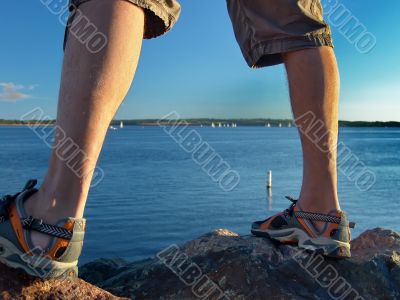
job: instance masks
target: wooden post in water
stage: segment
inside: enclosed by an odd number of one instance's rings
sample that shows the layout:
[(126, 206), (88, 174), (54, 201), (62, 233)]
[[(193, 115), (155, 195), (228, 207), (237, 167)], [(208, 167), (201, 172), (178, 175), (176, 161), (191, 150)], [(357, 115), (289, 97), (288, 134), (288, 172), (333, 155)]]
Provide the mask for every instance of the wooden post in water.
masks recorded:
[(272, 170), (269, 170), (267, 176), (267, 189), (272, 189)]

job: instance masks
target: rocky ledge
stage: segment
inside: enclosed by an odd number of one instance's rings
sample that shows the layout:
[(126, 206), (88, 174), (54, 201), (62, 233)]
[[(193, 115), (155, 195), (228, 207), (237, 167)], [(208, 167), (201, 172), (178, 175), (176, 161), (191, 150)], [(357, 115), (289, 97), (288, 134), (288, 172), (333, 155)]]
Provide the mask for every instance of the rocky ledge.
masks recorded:
[(290, 245), (279, 245), (266, 239), (249, 236), (240, 236), (228, 230), (220, 229), (179, 246), (173, 245), (159, 252), (155, 258), (131, 263), (122, 260), (100, 259), (85, 265), (80, 269), (81, 279), (69, 282), (52, 281), (46, 282), (28, 277), (15, 271), (0, 266), (0, 299), (120, 299), (112, 294), (133, 299), (225, 299), (339, 299), (343, 300), (362, 299), (400, 299), (400, 235), (392, 230), (377, 229), (366, 231), (353, 241), (352, 246), (353, 258), (346, 260), (328, 260), (319, 255), (306, 253)]
[(75, 279), (53, 280), (45, 281), (37, 278), (33, 278), (18, 270), (11, 269), (0, 263), (0, 299), (4, 300), (19, 299), (23, 300), (66, 299), (80, 299), (84, 300), (89, 299), (105, 300), (126, 299), (114, 296), (110, 293), (92, 285), (80, 279)]
[(319, 255), (311, 255), (289, 245), (279, 245), (267, 239), (248, 236), (240, 236), (230, 231), (221, 229), (179, 246), (173, 245), (159, 252), (155, 258), (133, 263), (129, 263), (122, 260), (111, 260), (101, 259), (81, 267), (82, 278), (116, 295), (139, 299), (325, 299), (342, 299), (346, 300), (359, 299), (400, 299), (400, 235), (392, 230), (377, 229), (366, 231), (352, 242), (352, 258), (345, 260), (328, 260)]

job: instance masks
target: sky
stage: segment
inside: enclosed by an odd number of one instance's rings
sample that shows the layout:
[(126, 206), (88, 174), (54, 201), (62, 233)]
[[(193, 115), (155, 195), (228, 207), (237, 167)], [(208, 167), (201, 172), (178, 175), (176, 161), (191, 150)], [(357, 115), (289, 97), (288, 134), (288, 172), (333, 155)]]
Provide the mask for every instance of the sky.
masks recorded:
[[(184, 118), (210, 117), (215, 118), (291, 118), (291, 112), (285, 71), (282, 65), (257, 70), (248, 68), (236, 42), (224, 0), (181, 0), (182, 14), (178, 23), (171, 32), (160, 38), (144, 41), (141, 58), (134, 82), (116, 117), (126, 119), (159, 118), (175, 110)], [(339, 0), (332, 10), (332, 0), (323, 1), (328, 22), (332, 25), (336, 53), (341, 73), (341, 90), (340, 120), (400, 121), (400, 41), (398, 37), (400, 30), (400, 19), (398, 15), (400, 4), (399, 0), (386, 0), (384, 5), (379, 0)], [(0, 13), (0, 119), (17, 119), (38, 106), (52, 119), (56, 116), (57, 100), (63, 54), (62, 47), (64, 28), (57, 16), (53, 14), (41, 3), (45, 0), (4, 1)], [(341, 13), (344, 9), (364, 26), (368, 35), (359, 35), (360, 38), (376, 38), (376, 45), (366, 53), (361, 53), (357, 43), (349, 41), (340, 29)]]

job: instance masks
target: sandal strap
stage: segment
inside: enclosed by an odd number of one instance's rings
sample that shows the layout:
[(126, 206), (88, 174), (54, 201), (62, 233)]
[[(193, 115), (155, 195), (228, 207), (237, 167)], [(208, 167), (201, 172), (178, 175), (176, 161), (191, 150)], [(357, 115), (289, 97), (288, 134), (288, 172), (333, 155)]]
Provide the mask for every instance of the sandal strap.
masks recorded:
[[(334, 216), (324, 214), (307, 212), (301, 211), (297, 211), (293, 214), (298, 218), (307, 219), (313, 221), (319, 221), (329, 223), (341, 224), (341, 218)], [(351, 228), (355, 228), (355, 223), (353, 222), (349, 222), (349, 227)]]
[(1, 223), (5, 222), (8, 218), (9, 210), (9, 208), (14, 201), (15, 201), (16, 197), (17, 194), (13, 196), (9, 195), (4, 196), (0, 198), (0, 223)]
[(37, 180), (35, 179), (32, 179), (28, 180), (23, 189), (22, 192), (32, 189), (37, 185)]
[(297, 211), (293, 213), (296, 217), (306, 219), (313, 221), (318, 221), (330, 223), (340, 224), (341, 220), (341, 218), (334, 216), (317, 213), (306, 212), (302, 211)]
[[(329, 223), (341, 224), (341, 218), (339, 217), (325, 214), (308, 212), (302, 211), (294, 211), (293, 213), (295, 217), (299, 218), (306, 219), (313, 221), (319, 221)], [(296, 204), (297, 204), (297, 200), (292, 197), (288, 196), (285, 197), (292, 202), (292, 204), (291, 208), (293, 209)], [(356, 223), (352, 222), (349, 222), (349, 227), (351, 228), (355, 228)]]
[(22, 221), (21, 222), (22, 226), (25, 230), (32, 230), (45, 234), (59, 238), (70, 240), (72, 239), (73, 233), (72, 231), (66, 229), (66, 228), (44, 223), (42, 219), (36, 219), (31, 216), (20, 220)]
[[(59, 238), (70, 240), (72, 239), (73, 232), (63, 227), (58, 226), (45, 223), (40, 219), (36, 219), (31, 216), (25, 218), (21, 218), (21, 222), (22, 226), (25, 230), (33, 230), (45, 234)], [(20, 194), (30, 190), (34, 191), (34, 187), (37, 185), (37, 180), (29, 180), (25, 185), (22, 191), (14, 195), (7, 195), (0, 198), (0, 223), (6, 222), (9, 218), (9, 208), (15, 201)]]
[(32, 180), (28, 180), (24, 187), (22, 191), (17, 193), (13, 195), (6, 195), (0, 198), (0, 223), (5, 222), (8, 218), (9, 208), (19, 195), (24, 192), (29, 190), (33, 190), (37, 183), (37, 179), (30, 179)]

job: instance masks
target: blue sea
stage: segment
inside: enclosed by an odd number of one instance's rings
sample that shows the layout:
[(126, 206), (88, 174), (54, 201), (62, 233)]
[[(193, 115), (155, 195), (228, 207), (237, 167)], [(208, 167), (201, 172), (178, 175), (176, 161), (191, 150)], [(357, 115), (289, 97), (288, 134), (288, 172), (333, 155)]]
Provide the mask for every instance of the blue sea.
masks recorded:
[[(98, 165), (104, 172), (104, 179), (91, 190), (85, 215), (88, 220), (86, 237), (81, 264), (100, 257), (121, 257), (131, 260), (139, 260), (153, 255), (169, 245), (191, 239), (218, 228), (227, 228), (241, 234), (249, 234), (249, 227), (252, 221), (262, 219), (287, 207), (289, 203), (283, 196), (288, 195), (298, 196), (302, 175), (302, 159), (297, 131), (293, 128), (240, 127), (230, 128), (193, 127), (203, 142), (211, 147), (240, 177), (240, 184), (231, 191), (225, 191), (192, 158), (192, 153), (188, 152), (160, 127), (127, 126), (123, 129), (110, 130)], [(368, 228), (383, 227), (400, 230), (400, 129), (388, 128), (340, 128), (340, 139), (360, 165), (374, 176), (374, 182), (367, 191), (354, 180), (354, 174), (349, 174), (343, 166), (339, 173), (339, 190), (342, 208), (349, 213), (351, 220), (356, 222), (355, 237)], [(0, 194), (13, 193), (20, 190), (27, 179), (36, 178), (42, 181), (46, 170), (50, 149), (29, 127), (0, 127)], [(273, 182), (272, 195), (268, 195), (266, 188), (267, 170), (273, 171)]]

